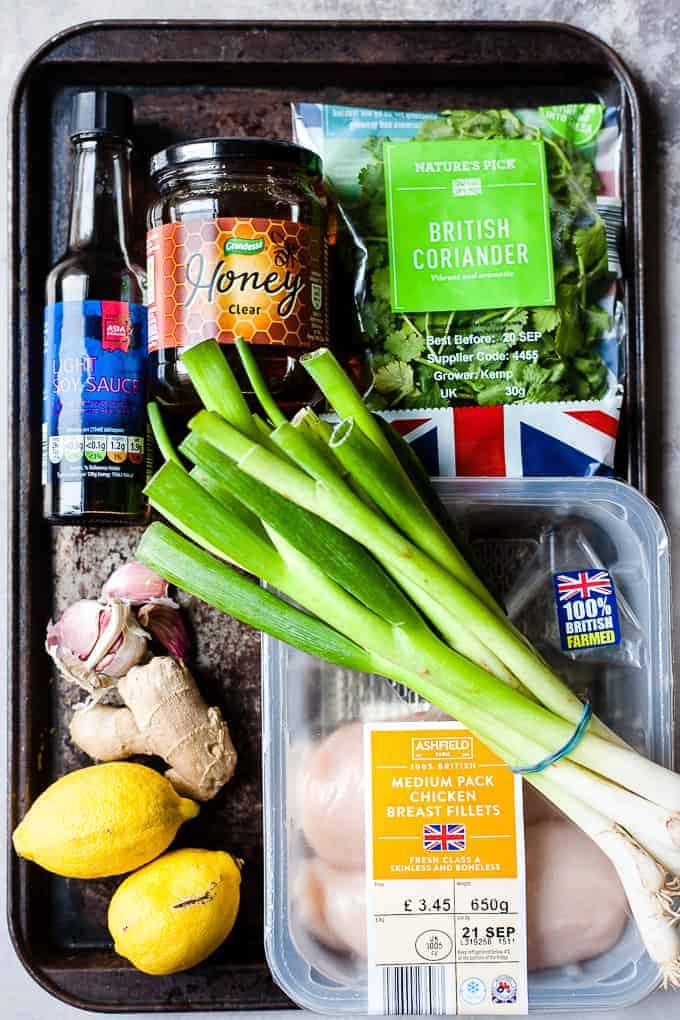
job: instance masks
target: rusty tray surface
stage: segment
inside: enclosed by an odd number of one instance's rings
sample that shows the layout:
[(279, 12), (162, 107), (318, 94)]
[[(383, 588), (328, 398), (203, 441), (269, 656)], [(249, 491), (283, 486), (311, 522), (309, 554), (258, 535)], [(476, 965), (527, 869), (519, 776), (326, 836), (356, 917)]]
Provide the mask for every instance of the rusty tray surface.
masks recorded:
[[(38, 794), (56, 777), (90, 762), (68, 739), (68, 720), (79, 693), (54, 675), (42, 646), (47, 620), (77, 598), (94, 597), (112, 569), (134, 555), (140, 529), (51, 527), (42, 521), (40, 470), (43, 282), (50, 266), (60, 256), (66, 240), (69, 172), (68, 113), (73, 92), (82, 87), (110, 87), (129, 92), (135, 103), (136, 246), (143, 252), (146, 160), (158, 149), (182, 138), (231, 134), (290, 137), (290, 101), (302, 99), (431, 110), (456, 105), (523, 105), (602, 99), (623, 107), (624, 183), (628, 209), (626, 262), (628, 275), (627, 381), (616, 472), (644, 491), (645, 483), (640, 126), (638, 97), (628, 72), (610, 48), (577, 29), (551, 23), (369, 23), (103, 22), (78, 27), (49, 42), (28, 64), (16, 88), (12, 113), (11, 226), (12, 285), (10, 430), (11, 539), (9, 648), (10, 828), (15, 826)], [(292, 1005), (268, 975), (262, 943), (262, 834), (260, 760), (259, 639), (253, 632), (187, 596), (182, 599), (194, 636), (193, 670), (208, 701), (221, 705), (240, 755), (236, 778), (181, 831), (176, 844), (230, 849), (245, 859), (242, 906), (236, 928), (223, 947), (200, 968), (164, 979), (142, 975), (113, 953), (105, 924), (107, 905), (118, 879), (86, 882), (60, 879), (20, 860), (9, 850), (9, 923), (17, 953), (29, 971), (48, 991), (76, 1006), (112, 1012), (283, 1008)]]

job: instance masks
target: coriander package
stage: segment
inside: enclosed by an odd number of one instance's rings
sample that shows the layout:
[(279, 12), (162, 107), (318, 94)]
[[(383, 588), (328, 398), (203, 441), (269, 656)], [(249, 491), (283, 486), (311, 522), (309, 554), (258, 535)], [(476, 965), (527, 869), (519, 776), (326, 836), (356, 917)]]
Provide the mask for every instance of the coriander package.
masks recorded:
[(362, 357), (370, 402), (408, 435), (423, 440), (423, 416), (412, 414), (427, 408), (426, 441), (419, 450), (431, 471), (443, 474), (592, 474), (612, 471), (623, 376), (621, 341), (625, 332), (621, 262), (620, 128), (618, 110), (591, 103), (518, 110), (454, 110), (431, 114), (300, 103), (293, 110), (294, 138), (319, 152), (339, 210), (339, 287), (353, 290), (352, 344)]

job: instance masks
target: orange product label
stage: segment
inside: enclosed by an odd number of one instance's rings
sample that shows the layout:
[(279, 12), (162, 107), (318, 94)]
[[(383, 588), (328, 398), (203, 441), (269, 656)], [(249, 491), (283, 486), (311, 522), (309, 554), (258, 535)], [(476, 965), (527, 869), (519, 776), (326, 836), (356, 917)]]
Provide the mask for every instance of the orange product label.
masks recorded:
[(327, 242), (319, 227), (286, 220), (226, 217), (208, 220), (199, 219), (161, 225), (147, 234), (149, 350), (189, 346), (213, 337), (221, 343), (233, 343), (238, 336), (253, 344), (274, 344), (295, 348), (316, 347), (328, 343), (327, 280)]
[(374, 880), (415, 877), (422, 879), (452, 877), (515, 878), (517, 873), (515, 777), (502, 760), (468, 731), (425, 727), (408, 729), (392, 728), (371, 731), (373, 876)]
[(365, 725), (366, 819), (366, 870), (368, 978), (368, 1011), (372, 1014), (466, 1015), (524, 1014), (527, 1010), (526, 922), (522, 797), (522, 782), (497, 755), (458, 722), (369, 723)]

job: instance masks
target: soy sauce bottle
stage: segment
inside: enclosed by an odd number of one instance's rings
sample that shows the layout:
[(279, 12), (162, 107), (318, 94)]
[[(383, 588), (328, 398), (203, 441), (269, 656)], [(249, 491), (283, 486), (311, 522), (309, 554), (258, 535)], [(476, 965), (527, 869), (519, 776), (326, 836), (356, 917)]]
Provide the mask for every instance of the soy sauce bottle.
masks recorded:
[(128, 97), (115, 92), (91, 91), (77, 93), (73, 107), (71, 137), (74, 153), (68, 249), (47, 277), (44, 329), (43, 474), (45, 517), (55, 524), (137, 523), (145, 517), (146, 439), (147, 331), (143, 292), (143, 270), (132, 262), (130, 254), (132, 207), (130, 170), (132, 106)]

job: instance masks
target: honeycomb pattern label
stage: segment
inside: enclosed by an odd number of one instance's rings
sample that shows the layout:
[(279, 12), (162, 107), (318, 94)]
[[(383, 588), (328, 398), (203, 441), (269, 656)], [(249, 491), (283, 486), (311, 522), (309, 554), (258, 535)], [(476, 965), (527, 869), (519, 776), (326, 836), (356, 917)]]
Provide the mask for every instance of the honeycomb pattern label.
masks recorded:
[(209, 220), (199, 219), (161, 225), (147, 234), (149, 325), (149, 350), (191, 346), (211, 337), (226, 345), (241, 337), (252, 344), (275, 344), (291, 348), (310, 348), (326, 344), (328, 334), (326, 242), (320, 227), (284, 220), (227, 217)]

